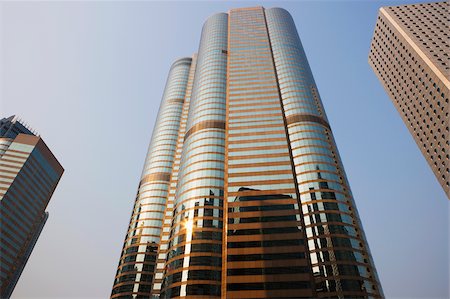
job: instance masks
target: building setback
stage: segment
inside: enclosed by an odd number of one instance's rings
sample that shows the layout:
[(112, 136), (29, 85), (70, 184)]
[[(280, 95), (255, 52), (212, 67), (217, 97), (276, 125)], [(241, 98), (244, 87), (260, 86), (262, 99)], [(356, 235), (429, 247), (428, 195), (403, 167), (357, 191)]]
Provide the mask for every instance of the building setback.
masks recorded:
[(368, 298), (382, 298), (383, 293), (357, 211), (322, 103), (292, 18), (285, 9), (254, 7), (236, 9), (210, 16), (203, 27), (198, 55), (177, 60), (171, 67), (146, 160), (114, 283), (111, 298), (168, 298), (177, 297), (200, 298)]
[(0, 259), (1, 263), (0, 272), (0, 298), (9, 298), (23, 270), (49, 215), (45, 210), (54, 191), (64, 171), (43, 140), (18, 120), (16, 116), (11, 117), (0, 120), (0, 245)]
[(445, 192), (450, 200), (449, 153), (449, 107), (450, 85), (450, 69), (449, 14), (450, 6), (449, 2), (439, 2), (387, 7), (382, 7), (379, 12), (369, 54), (369, 63), (387, 92), (407, 127)]

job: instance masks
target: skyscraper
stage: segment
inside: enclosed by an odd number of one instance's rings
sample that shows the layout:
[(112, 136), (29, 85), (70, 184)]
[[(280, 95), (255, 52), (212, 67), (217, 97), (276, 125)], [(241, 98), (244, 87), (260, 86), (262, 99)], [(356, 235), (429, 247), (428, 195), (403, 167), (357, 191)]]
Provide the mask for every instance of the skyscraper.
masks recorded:
[(29, 128), (19, 121), (17, 117), (12, 116), (0, 120), (0, 245), (0, 259), (1, 263), (0, 274), (0, 298), (9, 298), (23, 270), (49, 215), (45, 210), (64, 170), (42, 139)]
[(369, 56), (369, 63), (384, 87), (442, 187), (450, 200), (449, 154), (450, 150), (449, 141), (449, 114), (450, 74), (449, 14), (450, 5), (448, 1), (443, 2), (384, 7), (380, 9), (371, 45)]
[(177, 60), (171, 67), (149, 149), (112, 291), (111, 298), (165, 298), (178, 297), (201, 298), (300, 298), (323, 297), (350, 298), (363, 297), (380, 298), (383, 294), (356, 208), (322, 103), (293, 21), (289, 13), (279, 8), (252, 7), (235, 9), (210, 16), (203, 27), (198, 55)]

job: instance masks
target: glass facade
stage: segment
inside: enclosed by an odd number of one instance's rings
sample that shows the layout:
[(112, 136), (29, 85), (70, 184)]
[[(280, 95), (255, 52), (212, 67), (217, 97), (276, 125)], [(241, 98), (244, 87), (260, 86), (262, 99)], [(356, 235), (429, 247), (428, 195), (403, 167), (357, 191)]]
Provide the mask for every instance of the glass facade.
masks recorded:
[(153, 289), (152, 291), (155, 296), (159, 295), (162, 284), (162, 280), (164, 273), (168, 250), (171, 225), (173, 216), (173, 212), (174, 202), (181, 160), (181, 154), (186, 131), (186, 125), (190, 104), (190, 99), (192, 92), (192, 85), (196, 67), (197, 56), (195, 53), (193, 56), (188, 78), (186, 91), (180, 123), (176, 153), (174, 161), (168, 199), (164, 216), (163, 230), (161, 234), (161, 243), (159, 247), (157, 261), (157, 266), (155, 271), (155, 275), (153, 283)]
[(111, 298), (124, 298), (148, 296), (150, 292), (155, 272), (158, 250), (160, 246), (162, 237), (166, 240), (167, 236), (161, 236), (163, 229), (163, 223), (168, 203), (168, 198), (173, 167), (177, 151), (178, 133), (182, 116), (188, 78), (192, 60), (191, 58), (183, 58), (176, 61), (171, 67), (157, 119), (144, 166), (127, 234), (124, 243), (112, 291)]
[(164, 277), (162, 297), (180, 297), (204, 295), (211, 296), (220, 296), (221, 254), (223, 219), (223, 178), (225, 127), (226, 82), (226, 71), (227, 55), (222, 51), (227, 49), (227, 14), (216, 14), (208, 19), (203, 28), (200, 45), (188, 119), (181, 160), (179, 179), (175, 199), (173, 220), (170, 236), (169, 250)]
[(39, 136), (26, 127), (15, 117), (0, 120), (0, 260), (1, 264), (0, 273), (0, 298), (9, 298), (23, 270), (49, 215), (45, 210), (63, 172), (62, 167)]
[(269, 30), (278, 80), (292, 152), (292, 157), (296, 175), (311, 264), (318, 297), (337, 296), (362, 297), (366, 295), (377, 296), (383, 295), (354, 202), (331, 130), (310, 69), (293, 21), (289, 13), (283, 9), (275, 8), (266, 11)]
[(312, 278), (305, 253), (305, 237), (300, 215), (295, 179), (293, 174), (289, 146), (272, 54), (269, 34), (263, 7), (230, 10), (229, 15), (230, 20), (229, 39), (227, 135), (226, 217), (228, 224), (225, 240), (227, 255), (224, 280), (223, 296), (231, 298), (252, 298), (283, 297), (310, 298), (314, 295), (311, 283)]
[[(157, 196), (147, 198), (144, 204), (157, 207), (160, 215), (151, 226), (155, 240), (152, 246), (153, 263), (146, 273), (148, 280), (140, 282), (134, 275), (126, 290), (114, 291), (121, 286), (117, 278), (111, 298), (170, 298), (174, 297), (211, 298), (381, 298), (383, 294), (345, 174), (321, 100), (293, 21), (287, 10), (276, 8), (251, 7), (235, 9), (211, 16), (204, 24), (198, 54), (184, 70), (183, 80), (169, 77), (166, 89), (173, 85), (184, 90), (184, 100), (174, 121), (171, 134), (157, 122), (144, 171), (147, 192), (158, 192)], [(170, 156), (154, 144), (155, 136), (166, 136), (174, 134), (171, 144), (174, 154)], [(152, 157), (165, 156), (164, 168), (148, 177), (149, 161), (161, 161)], [(134, 270), (140, 264), (132, 260), (121, 263), (127, 254), (123, 251), (118, 276), (131, 274), (120, 270), (124, 266)], [(139, 226), (134, 219), (139, 210), (134, 209), (130, 228)], [(166, 105), (164, 96), (160, 116)], [(137, 206), (142, 202), (138, 192)]]

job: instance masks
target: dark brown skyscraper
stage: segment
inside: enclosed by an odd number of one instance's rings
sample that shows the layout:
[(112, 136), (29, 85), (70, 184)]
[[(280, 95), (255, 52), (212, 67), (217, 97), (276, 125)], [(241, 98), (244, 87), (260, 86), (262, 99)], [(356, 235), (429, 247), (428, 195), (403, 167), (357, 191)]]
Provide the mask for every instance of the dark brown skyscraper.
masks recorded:
[(178, 59), (171, 68), (146, 162), (113, 288), (111, 298), (173, 298), (378, 298), (383, 296), (382, 291), (358, 214), (320, 97), (290, 13), (280, 8), (253, 7), (236, 9), (211, 16), (204, 24), (197, 57)]
[(449, 29), (450, 19), (450, 7), (449, 2), (438, 2), (387, 7), (380, 8), (369, 55), (369, 62), (401, 116), (447, 195), (450, 200), (449, 153), (450, 148), (449, 117), (450, 75), (450, 33)]

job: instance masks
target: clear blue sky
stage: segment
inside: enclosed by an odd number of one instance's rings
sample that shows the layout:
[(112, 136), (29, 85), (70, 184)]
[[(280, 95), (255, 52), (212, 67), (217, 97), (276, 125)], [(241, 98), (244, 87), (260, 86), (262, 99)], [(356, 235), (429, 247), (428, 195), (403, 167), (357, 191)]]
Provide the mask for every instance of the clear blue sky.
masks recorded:
[(11, 2), (0, 2), (0, 117), (18, 114), (39, 132), (66, 170), (48, 208), (50, 217), (11, 298), (107, 298), (110, 293), (144, 160), (169, 67), (176, 58), (190, 55), (197, 51), (202, 24), (209, 15), (236, 7), (251, 6), (284, 7), (293, 15), (313, 72), (341, 154), (385, 293), (388, 298), (449, 298), (449, 202), (397, 112), (367, 62), (370, 43), (379, 6), (407, 4), (403, 1), (371, 1), (209, 2)]

